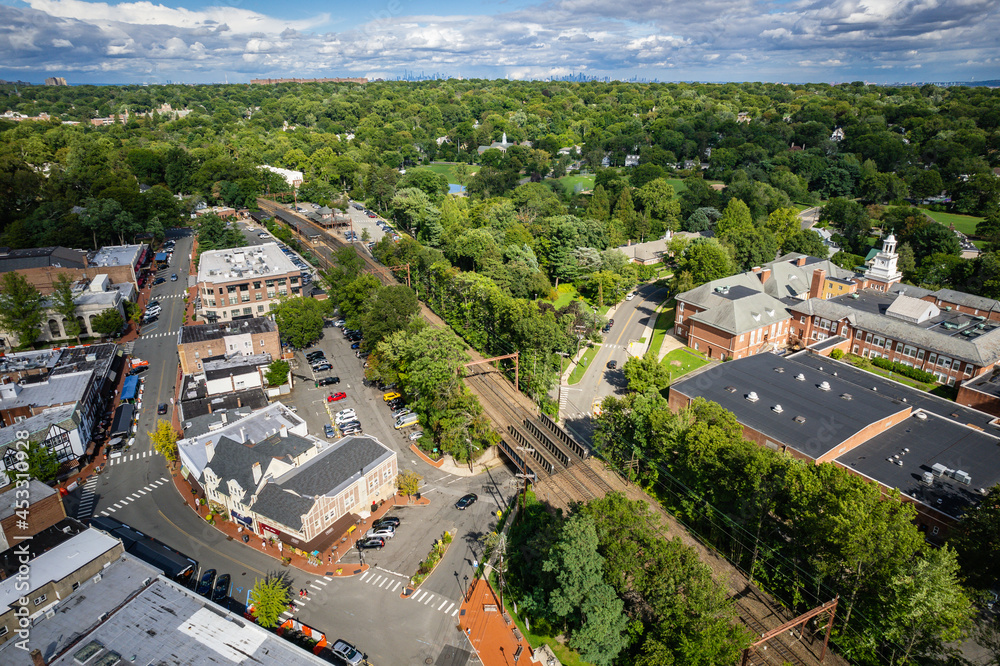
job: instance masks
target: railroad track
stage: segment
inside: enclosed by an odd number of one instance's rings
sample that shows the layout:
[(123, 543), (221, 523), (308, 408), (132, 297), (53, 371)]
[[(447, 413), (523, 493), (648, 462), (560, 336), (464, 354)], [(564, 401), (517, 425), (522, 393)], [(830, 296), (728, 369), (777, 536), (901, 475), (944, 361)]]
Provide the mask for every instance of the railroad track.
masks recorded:
[[(788, 663), (797, 666), (805, 666), (804, 662), (800, 659), (782, 642), (783, 636), (775, 636), (765, 644), (753, 649), (750, 656), (752, 664), (774, 664), (774, 666), (783, 666)], [(765, 626), (747, 606), (739, 601), (736, 601), (740, 619), (758, 636), (764, 635), (768, 630)], [(774, 661), (771, 657), (771, 651), (776, 656)]]

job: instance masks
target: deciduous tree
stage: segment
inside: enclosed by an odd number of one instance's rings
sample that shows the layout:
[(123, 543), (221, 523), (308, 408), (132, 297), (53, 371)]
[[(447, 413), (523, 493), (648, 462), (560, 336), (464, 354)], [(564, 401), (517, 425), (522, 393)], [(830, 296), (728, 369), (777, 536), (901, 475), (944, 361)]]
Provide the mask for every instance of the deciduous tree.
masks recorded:
[(20, 347), (33, 344), (39, 336), (44, 313), (42, 296), (34, 286), (21, 274), (13, 271), (4, 273), (0, 281), (0, 324), (4, 329), (17, 335)]
[(163, 455), (165, 460), (172, 463), (179, 459), (177, 443), (178, 436), (176, 431), (169, 420), (162, 419), (158, 419), (154, 431), (147, 433), (153, 446), (155, 451)]
[(272, 628), (278, 624), (281, 616), (287, 609), (291, 599), (289, 582), (282, 577), (272, 575), (256, 581), (250, 592), (249, 598), (253, 616), (259, 625), (265, 628)]

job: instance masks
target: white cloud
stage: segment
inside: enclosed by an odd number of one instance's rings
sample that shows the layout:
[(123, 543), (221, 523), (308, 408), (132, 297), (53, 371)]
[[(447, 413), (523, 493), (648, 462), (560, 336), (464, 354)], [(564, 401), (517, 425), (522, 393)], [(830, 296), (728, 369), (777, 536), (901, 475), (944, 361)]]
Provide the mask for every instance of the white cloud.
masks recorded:
[(73, 44), (69, 40), (63, 39), (57, 39), (52, 40), (53, 47), (58, 48), (72, 48)]

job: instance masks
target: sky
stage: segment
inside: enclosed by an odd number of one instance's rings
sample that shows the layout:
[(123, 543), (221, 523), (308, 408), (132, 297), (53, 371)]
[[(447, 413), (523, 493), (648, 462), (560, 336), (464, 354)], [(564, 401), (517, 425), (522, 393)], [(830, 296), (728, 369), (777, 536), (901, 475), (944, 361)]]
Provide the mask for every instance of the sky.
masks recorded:
[(259, 0), (90, 1), (86, 0), (0, 0), (0, 78), (40, 83), (48, 76), (63, 76), (70, 83), (248, 82), (251, 78), (359, 76), (369, 78), (394, 78), (408, 72), (471, 78), (545, 79), (570, 75), (668, 81), (876, 82), (970, 81), (1000, 78), (1000, 2), (994, 0), (398, 0), (266, 2)]

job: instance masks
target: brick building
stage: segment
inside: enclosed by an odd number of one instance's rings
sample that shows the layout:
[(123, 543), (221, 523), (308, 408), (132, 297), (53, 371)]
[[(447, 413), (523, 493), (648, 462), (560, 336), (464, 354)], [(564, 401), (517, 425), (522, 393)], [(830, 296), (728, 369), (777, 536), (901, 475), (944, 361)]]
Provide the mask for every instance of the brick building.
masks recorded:
[[(13, 483), (0, 492), (0, 552), (20, 543), (17, 537), (23, 538), (34, 535), (67, 518), (59, 492), (36, 479), (32, 478), (28, 483), (27, 487), (19, 490)], [(16, 502), (24, 500), (29, 503), (19, 511)], [(19, 521), (25, 521), (27, 526), (22, 523), (19, 527)]]
[(235, 355), (251, 355), (268, 354), (273, 359), (281, 358), (281, 347), (278, 329), (273, 320), (265, 317), (255, 317), (206, 325), (184, 326), (178, 331), (177, 348), (183, 374), (199, 374), (204, 370), (203, 362), (208, 359), (231, 357)]
[(834, 464), (880, 485), (885, 492), (896, 488), (918, 510), (917, 522), (928, 540), (940, 543), (948, 529), (1000, 479), (1000, 459), (995, 455), (1000, 442), (1000, 419), (811, 352), (805, 351), (783, 357), (763, 354), (709, 367), (703, 372), (683, 378), (670, 387), (669, 405), (675, 412), (700, 397), (717, 403), (735, 415), (747, 440), (805, 461)]
[(268, 243), (246, 248), (207, 251), (200, 256), (197, 283), (199, 302), (198, 314), (208, 322), (241, 320), (264, 316), (282, 298), (302, 295), (301, 272), (289, 258), (281, 251), (276, 243)]

